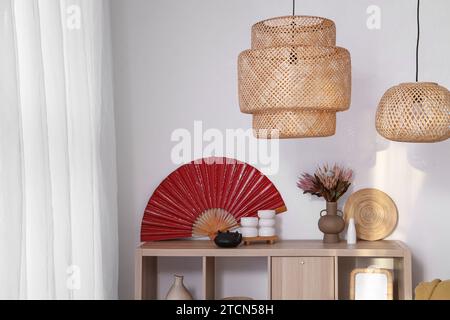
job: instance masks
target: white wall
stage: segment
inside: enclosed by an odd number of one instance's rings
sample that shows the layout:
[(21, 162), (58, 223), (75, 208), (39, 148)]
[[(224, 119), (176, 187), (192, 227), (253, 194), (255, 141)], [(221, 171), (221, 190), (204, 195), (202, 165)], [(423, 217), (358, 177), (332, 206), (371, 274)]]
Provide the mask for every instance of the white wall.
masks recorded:
[[(134, 249), (139, 242), (140, 219), (150, 196), (161, 180), (177, 167), (170, 161), (170, 151), (174, 144), (170, 140), (171, 132), (178, 127), (192, 129), (194, 120), (202, 120), (205, 128), (249, 128), (252, 117), (240, 113), (238, 108), (236, 64), (238, 54), (250, 46), (250, 26), (263, 18), (291, 14), (291, 0), (112, 0), (113, 35), (115, 62), (116, 113), (119, 180), (120, 298), (133, 298)], [(353, 98), (350, 111), (338, 115), (337, 135), (329, 138), (280, 141), (280, 173), (271, 178), (282, 194), (289, 210), (279, 218), (282, 239), (309, 239), (322, 237), (317, 227), (318, 214), (324, 205), (323, 201), (301, 195), (295, 184), (300, 171), (313, 171), (317, 164), (338, 161), (353, 168), (357, 176), (352, 191), (365, 187), (376, 187), (390, 194), (397, 204), (400, 214), (399, 226), (390, 238), (404, 240), (412, 249), (414, 284), (423, 279), (450, 278), (450, 169), (450, 141), (436, 144), (405, 144), (390, 142), (377, 135), (374, 124), (377, 103), (387, 88), (400, 82), (414, 81), (415, 17), (415, 1), (407, 0), (388, 1), (360, 0), (297, 0), (297, 13), (329, 17), (337, 23), (338, 44), (351, 50), (353, 66)], [(450, 88), (450, 65), (449, 18), (450, 2), (444, 0), (422, 1), (421, 79), (435, 81)], [(245, 289), (238, 284), (250, 273), (242, 273), (238, 281), (231, 283), (231, 275), (224, 274), (220, 281), (219, 292), (224, 295), (240, 293), (264, 298), (266, 283), (262, 280), (264, 271), (257, 267), (258, 263), (250, 261), (247, 268), (256, 270)], [(382, 9), (382, 29), (374, 31), (366, 28), (366, 8), (375, 3)], [(198, 278), (194, 269), (192, 279)], [(162, 262), (169, 268), (171, 262)]]

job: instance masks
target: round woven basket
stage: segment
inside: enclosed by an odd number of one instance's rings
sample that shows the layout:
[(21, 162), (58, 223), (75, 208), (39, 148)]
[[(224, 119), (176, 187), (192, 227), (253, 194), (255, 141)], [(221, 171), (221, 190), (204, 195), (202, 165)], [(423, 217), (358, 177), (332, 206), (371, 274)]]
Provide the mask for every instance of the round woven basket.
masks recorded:
[(299, 46), (297, 47), (277, 47), (258, 50), (247, 50), (240, 54), (238, 64), (238, 74), (240, 98), (240, 108), (243, 113), (252, 113), (284, 109), (299, 110), (344, 111), (350, 107), (351, 85), (351, 65), (349, 52), (345, 49), (336, 47)]
[(450, 137), (450, 92), (445, 88), (435, 83), (420, 82), (416, 83), (404, 83), (390, 88), (383, 96), (379, 104), (376, 116), (376, 128), (380, 135), (390, 140), (404, 142), (436, 142), (445, 140)]
[(325, 137), (334, 135), (336, 130), (336, 112), (310, 111), (288, 111), (282, 110), (280, 111), (258, 113), (253, 115), (253, 126), (256, 138), (274, 138), (271, 134), (271, 130), (275, 130), (278, 138), (320, 137)]
[(397, 208), (393, 200), (388, 195), (381, 191), (376, 189), (363, 189), (352, 194), (347, 201), (344, 208), (344, 218), (347, 223), (351, 217), (355, 219), (356, 230), (358, 238), (363, 240), (374, 241), (383, 239), (390, 235), (396, 227), (398, 219), (398, 213)]
[(312, 16), (285, 16), (265, 20), (257, 23), (252, 28), (252, 49), (259, 49), (273, 47), (292, 45), (336, 46), (336, 28), (333, 21), (325, 18)]

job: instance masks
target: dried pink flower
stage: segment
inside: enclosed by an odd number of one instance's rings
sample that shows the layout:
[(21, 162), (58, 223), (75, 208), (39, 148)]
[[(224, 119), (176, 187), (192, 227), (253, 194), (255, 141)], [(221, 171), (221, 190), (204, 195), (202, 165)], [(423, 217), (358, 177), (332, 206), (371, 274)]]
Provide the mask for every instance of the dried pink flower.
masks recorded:
[(317, 169), (314, 175), (303, 173), (298, 181), (297, 186), (304, 191), (304, 194), (307, 193), (320, 197), (324, 197), (327, 201), (334, 202), (338, 200), (348, 189), (351, 184), (351, 180), (353, 179), (353, 172), (351, 169), (345, 168), (336, 164), (331, 167), (327, 163)]

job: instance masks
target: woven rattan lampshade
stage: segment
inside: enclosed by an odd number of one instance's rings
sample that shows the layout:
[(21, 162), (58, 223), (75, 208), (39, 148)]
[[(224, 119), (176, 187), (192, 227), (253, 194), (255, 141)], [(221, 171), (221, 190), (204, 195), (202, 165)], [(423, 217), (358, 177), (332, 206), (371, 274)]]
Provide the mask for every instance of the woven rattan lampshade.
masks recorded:
[(401, 142), (424, 143), (430, 143), (443, 141), (450, 138), (450, 92), (444, 87), (432, 82), (419, 82), (419, 55), (420, 33), (420, 0), (417, 0), (417, 29), (416, 54), (416, 83), (403, 83), (389, 89), (382, 98), (379, 104), (376, 116), (376, 128), (379, 134), (390, 140)]
[(278, 130), (279, 138), (321, 137), (334, 135), (336, 127), (336, 112), (346, 110), (350, 107), (351, 84), (351, 65), (350, 54), (346, 49), (335, 47), (336, 37), (335, 24), (330, 20), (321, 17), (299, 16), (289, 16), (269, 19), (256, 23), (252, 28), (252, 49), (241, 53), (238, 60), (239, 97), (241, 112), (253, 114), (253, 126), (257, 137), (262, 137), (257, 131)]
[(445, 88), (435, 83), (425, 82), (419, 82), (415, 83), (405, 83), (392, 87), (384, 94), (378, 107), (376, 118), (376, 127), (378, 132), (384, 137), (390, 140), (402, 142), (437, 142), (445, 140), (450, 137), (450, 92)]

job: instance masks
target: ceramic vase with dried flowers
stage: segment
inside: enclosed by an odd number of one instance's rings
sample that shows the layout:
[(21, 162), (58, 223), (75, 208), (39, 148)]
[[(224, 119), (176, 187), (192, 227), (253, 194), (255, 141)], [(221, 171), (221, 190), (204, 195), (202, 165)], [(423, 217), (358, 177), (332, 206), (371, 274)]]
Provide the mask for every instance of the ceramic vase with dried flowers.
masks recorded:
[(339, 234), (345, 229), (345, 223), (342, 217), (342, 211), (338, 209), (337, 201), (343, 196), (350, 186), (353, 175), (353, 171), (335, 164), (334, 166), (324, 165), (318, 168), (314, 174), (303, 173), (300, 178), (297, 185), (303, 192), (303, 194), (311, 194), (319, 197), (323, 197), (326, 201), (326, 209), (321, 211), (321, 217), (319, 221), (319, 228), (324, 234), (323, 242), (328, 243), (336, 243), (340, 241)]

